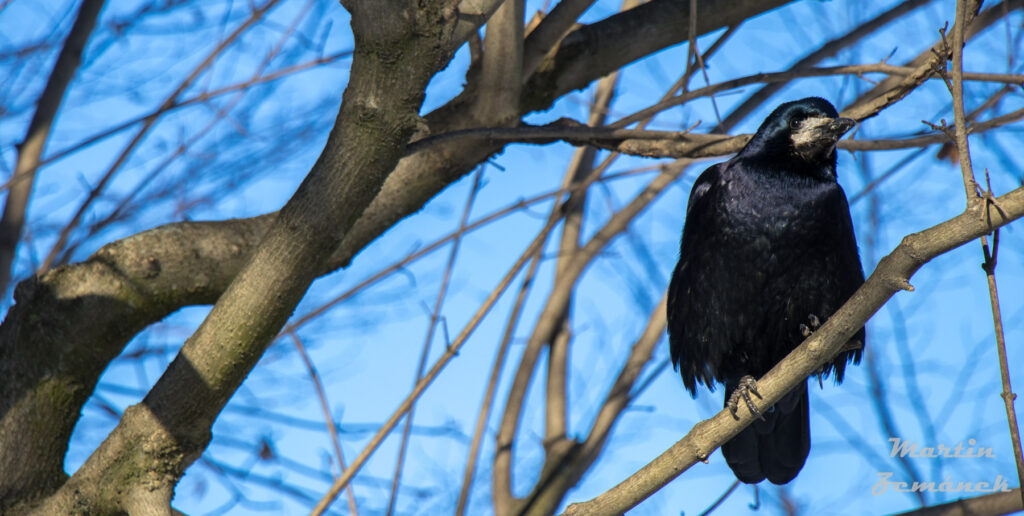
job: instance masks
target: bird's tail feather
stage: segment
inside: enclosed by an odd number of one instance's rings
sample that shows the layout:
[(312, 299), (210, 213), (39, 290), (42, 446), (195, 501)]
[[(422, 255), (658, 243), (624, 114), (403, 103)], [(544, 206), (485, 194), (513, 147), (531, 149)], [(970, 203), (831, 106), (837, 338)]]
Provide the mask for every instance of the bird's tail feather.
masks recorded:
[[(765, 416), (766, 421), (756, 421), (721, 447), (727, 463), (741, 482), (753, 484), (766, 479), (775, 484), (785, 484), (792, 480), (803, 467), (810, 448), (810, 437), (807, 387), (805, 383), (783, 397)], [(727, 384), (726, 395), (731, 391)]]

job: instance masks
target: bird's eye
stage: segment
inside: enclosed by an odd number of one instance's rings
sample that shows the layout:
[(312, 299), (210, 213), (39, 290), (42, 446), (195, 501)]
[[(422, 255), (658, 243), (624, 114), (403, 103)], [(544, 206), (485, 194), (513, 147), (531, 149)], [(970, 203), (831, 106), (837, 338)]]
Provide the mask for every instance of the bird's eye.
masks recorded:
[(800, 120), (798, 119), (792, 119), (789, 124), (790, 128), (794, 129), (798, 128), (800, 124)]

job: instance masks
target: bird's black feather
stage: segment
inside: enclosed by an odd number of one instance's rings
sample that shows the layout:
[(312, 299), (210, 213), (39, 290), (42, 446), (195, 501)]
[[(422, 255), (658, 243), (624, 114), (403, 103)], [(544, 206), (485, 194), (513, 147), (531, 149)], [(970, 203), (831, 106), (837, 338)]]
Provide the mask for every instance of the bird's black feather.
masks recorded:
[[(697, 384), (724, 383), (727, 398), (745, 374), (760, 378), (803, 340), (800, 327), (812, 314), (823, 321), (830, 317), (864, 281), (846, 196), (836, 180), (835, 141), (853, 125), (853, 121), (839, 118), (834, 107), (824, 99), (813, 97), (780, 105), (763, 123), (749, 143), (732, 160), (709, 167), (695, 182), (689, 198), (678, 263), (670, 281), (667, 315), (671, 357), (690, 393), (695, 395)], [(766, 478), (777, 485), (792, 480), (803, 465), (810, 447), (807, 391), (806, 384), (791, 391), (766, 414), (723, 447), (725, 458), (741, 482), (756, 483)], [(860, 362), (861, 349), (841, 353), (825, 366), (822, 372), (842, 381), (847, 362)], [(865, 342), (862, 328), (852, 341)]]

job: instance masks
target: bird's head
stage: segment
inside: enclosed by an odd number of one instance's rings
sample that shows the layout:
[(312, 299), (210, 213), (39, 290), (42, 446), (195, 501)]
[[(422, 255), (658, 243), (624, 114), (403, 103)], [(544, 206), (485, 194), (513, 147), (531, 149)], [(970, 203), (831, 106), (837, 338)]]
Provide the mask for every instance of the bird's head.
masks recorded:
[(847, 118), (840, 118), (834, 106), (826, 100), (818, 97), (810, 97), (799, 100), (785, 103), (776, 108), (761, 125), (745, 151), (777, 157), (786, 156), (790, 161), (794, 159), (813, 166), (825, 166), (834, 170), (836, 160), (835, 149), (837, 140), (855, 125), (855, 121)]

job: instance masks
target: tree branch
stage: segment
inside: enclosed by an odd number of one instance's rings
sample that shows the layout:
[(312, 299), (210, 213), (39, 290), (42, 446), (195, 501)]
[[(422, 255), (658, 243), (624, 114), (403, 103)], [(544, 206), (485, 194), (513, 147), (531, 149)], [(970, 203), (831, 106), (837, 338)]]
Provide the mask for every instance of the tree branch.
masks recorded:
[(897, 516), (999, 516), (1013, 513), (1024, 509), (1020, 496), (1021, 492), (1020, 487), (1004, 492), (1000, 492), (966, 499), (962, 499), (947, 503), (918, 509), (897, 514)]
[[(689, 8), (677, 8), (677, 0), (656, 0), (598, 22), (578, 28), (564, 38), (555, 52), (541, 63), (523, 87), (519, 105), (520, 115), (550, 107), (555, 100), (569, 92), (580, 88), (622, 66), (687, 38)], [(380, 194), (348, 233), (339, 252), (343, 266), (368, 244), (401, 219), (417, 211), (440, 191), (472, 170), (475, 166), (503, 148), (501, 144), (481, 145), (476, 141), (441, 146), (421, 155), (405, 157), (386, 182)], [(787, 3), (787, 0), (717, 0), (700, 2), (697, 27), (699, 36), (732, 25)], [(476, 119), (468, 107), (481, 92), (475, 70), (470, 69), (464, 93), (425, 117), (432, 135), (473, 127), (490, 127), (502, 125), (495, 121)], [(634, 44), (623, 45), (624, 40)]]
[[(78, 414), (104, 367), (136, 333), (181, 307), (215, 302), (267, 231), (277, 212), (259, 217), (222, 222), (170, 224), (111, 244), (86, 262), (57, 270), (23, 283), (16, 292), (17, 305), (8, 313), (0, 332), (4, 357), (30, 356), (41, 342), (48, 342), (55, 361), (48, 365), (33, 361), (37, 368), (5, 375), (10, 381), (0, 383), (0, 435), (32, 435), (24, 429), (52, 428), (52, 438), (38, 450), (31, 446), (3, 446), (4, 462), (22, 466), (15, 470), (27, 474), (28, 467), (57, 473), (39, 473), (46, 478), (58, 478), (53, 482), (28, 482), (36, 486), (52, 485), (61, 478), (63, 451)], [(348, 264), (355, 254), (394, 223), (419, 209), (428, 200), (503, 146), (449, 145), (400, 161), (369, 208), (365, 209), (340, 246), (315, 274), (324, 274)], [(476, 121), (466, 103), (477, 94), (472, 76), (464, 94), (426, 117), (434, 131), (446, 132), (464, 127), (494, 125), (489, 121)], [(680, 42), (686, 35), (672, 19), (636, 20), (634, 14), (596, 23), (596, 28), (574, 38), (577, 45), (608, 32), (676, 31), (675, 39)], [(779, 1), (766, 4), (737, 0), (718, 1), (713, 16), (701, 18), (698, 29), (701, 34), (717, 28), (715, 22), (732, 25), (775, 6)], [(590, 46), (620, 46), (620, 41), (601, 38), (588, 41)], [(59, 391), (72, 393), (71, 399), (49, 398), (44, 394), (59, 386)], [(559, 68), (548, 65), (539, 72), (550, 78), (558, 76)], [(604, 73), (594, 68), (588, 76), (576, 74), (576, 80), (599, 78)], [(84, 353), (93, 358), (86, 367), (68, 367), (83, 362), (77, 357)], [(60, 329), (61, 339), (50, 339), (47, 324)], [(204, 273), (192, 276), (183, 273), (198, 266)], [(28, 391), (37, 392), (38, 397), (24, 398)], [(569, 91), (561, 89), (552, 99)]]
[(93, 391), (101, 373), (134, 335), (183, 306), (214, 303), (255, 249), (273, 218), (265, 216), (251, 219), (211, 222), (184, 222), (159, 227), (104, 246), (85, 262), (54, 269), (44, 276), (23, 281), (14, 291), (15, 301), (0, 330), (0, 401), (0, 509), (13, 500), (32, 499), (27, 493), (48, 493), (65, 481), (63, 462), (69, 439), (84, 404)]
[(552, 9), (528, 35), (524, 44), (522, 76), (529, 77), (533, 75), (545, 55), (551, 51), (573, 27), (579, 17), (593, 4), (595, 0), (560, 0)]
[[(758, 381), (758, 387), (762, 397), (753, 401), (763, 412), (838, 353), (851, 337), (890, 298), (899, 290), (910, 289), (909, 279), (923, 264), (940, 255), (1024, 216), (1024, 188), (1019, 188), (997, 199), (1004, 210), (992, 214), (991, 224), (982, 218), (979, 210), (971, 209), (954, 218), (925, 230), (905, 237), (900, 245), (881, 261), (862, 287), (825, 324)], [(565, 514), (610, 515), (621, 514), (649, 496), (697, 462), (707, 459), (711, 453), (751, 423), (755, 417), (748, 411), (740, 411), (740, 420), (736, 421), (728, 410), (722, 410), (712, 418), (699, 423), (683, 438), (658, 457), (615, 487), (590, 501), (570, 505)]]
[(122, 494), (138, 484), (153, 489), (175, 485), (185, 469), (200, 455), (209, 442), (212, 423), (286, 321), (337, 244), (379, 190), (413, 132), (427, 82), (451, 57), (445, 50), (456, 18), (450, 6), (441, 1), (412, 6), (355, 3), (351, 22), (357, 46), (350, 77), (334, 129), (313, 169), (274, 221), (258, 248), (142, 402), (126, 410), (119, 424), (67, 483), (35, 510), (43, 515), (75, 511), (110, 513), (123, 511)]
[(6, 294), (13, 271), (13, 266), (17, 248), (22, 232), (36, 172), (52, 126), (61, 105), (66, 89), (78, 70), (83, 52), (104, 4), (104, 0), (84, 0), (80, 6), (75, 21), (54, 65), (46, 85), (36, 105), (36, 111), (30, 123), (24, 139), (19, 146), (15, 169), (0, 223), (0, 293)]
[[(967, 0), (958, 0), (956, 6), (956, 16), (953, 34), (952, 59), (952, 81), (947, 81), (953, 100), (955, 132), (953, 136), (961, 169), (965, 191), (967, 207), (983, 205), (987, 216), (991, 214), (987, 210), (993, 202), (993, 209), (1002, 210), (1001, 204), (994, 203), (990, 184), (987, 185), (989, 189), (979, 196), (980, 189), (976, 181), (969, 147), (963, 83), (964, 79), (963, 66), (964, 33), (963, 26), (967, 21)], [(980, 236), (984, 260), (982, 267), (985, 272), (990, 299), (1000, 370), (1002, 392), (1012, 446), (1019, 483), (1024, 487), (1024, 453), (1021, 446), (1020, 435), (1013, 401), (1017, 397), (1012, 391), (1009, 374), (1001, 314), (995, 277), (996, 255), (998, 248), (999, 235), (997, 228), (994, 232), (995, 249), (990, 252), (986, 233)], [(1024, 505), (1024, 492), (1021, 492), (1021, 501)], [(940, 71), (946, 77), (945, 68)], [(943, 32), (943, 42), (947, 41)]]
[[(900, 19), (908, 13), (931, 2), (931, 0), (906, 0), (860, 25), (844, 35), (827, 42), (818, 49), (802, 58), (792, 65), (789, 69), (804, 69), (809, 68), (821, 61), (835, 55), (840, 51), (856, 43), (892, 21)], [(727, 116), (713, 131), (717, 133), (727, 133), (737, 124), (742, 121), (774, 94), (785, 86), (785, 82), (776, 82), (762, 87), (748, 97)]]
[[(538, 357), (547, 338), (555, 333), (561, 320), (560, 316), (569, 301), (574, 285), (592, 258), (616, 235), (623, 231), (633, 219), (668, 186), (685, 171), (688, 160), (668, 166), (656, 177), (625, 207), (613, 215), (606, 223), (566, 265), (553, 287), (527, 342), (510, 389), (501, 423), (498, 430), (494, 463), (494, 481), (496, 486), (511, 484), (512, 445), (517, 431), (527, 389)], [(522, 507), (515, 512), (521, 512), (526, 509), (536, 513), (553, 512), (557, 507), (557, 503), (552, 506)]]

